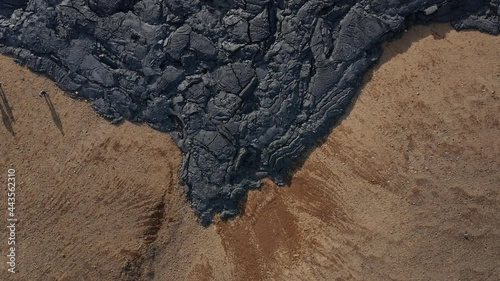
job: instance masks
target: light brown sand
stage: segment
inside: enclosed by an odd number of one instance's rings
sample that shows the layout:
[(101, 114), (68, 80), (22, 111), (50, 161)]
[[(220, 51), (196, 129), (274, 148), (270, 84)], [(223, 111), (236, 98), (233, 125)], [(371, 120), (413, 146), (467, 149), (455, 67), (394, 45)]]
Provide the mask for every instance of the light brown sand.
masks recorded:
[[(387, 280), (497, 280), (500, 272), (500, 69), (499, 38), (475, 32), (455, 32), (446, 25), (413, 28), (401, 39), (387, 45), (380, 65), (368, 76), (366, 85), (348, 116), (330, 135), (327, 140), (310, 154), (287, 187), (280, 188), (267, 181), (260, 190), (250, 192), (244, 215), (226, 223), (221, 222), (206, 229), (197, 224), (177, 182), (180, 154), (168, 135), (130, 123), (114, 126), (96, 116), (88, 104), (68, 98), (49, 81), (15, 64), (10, 58), (0, 57), (0, 77), (15, 119), (12, 124), (5, 116), (0, 125), (0, 174), (4, 182), (6, 169), (12, 165), (17, 169), (18, 273), (8, 275), (6, 262), (0, 262), (0, 280)], [(44, 100), (37, 95), (42, 88), (48, 91), (55, 110), (52, 114)], [(6, 257), (6, 233), (4, 229), (0, 234), (0, 257)], [(6, 190), (1, 190), (0, 209), (6, 210)]]
[[(314, 150), (294, 177), (290, 186), (280, 189), (269, 183), (249, 196), (246, 215), (220, 227), (226, 250), (235, 261), (237, 277), (242, 280), (497, 280), (500, 274), (500, 70), (499, 38), (475, 32), (454, 32), (446, 25), (414, 28), (400, 40), (386, 45), (382, 63), (369, 75), (367, 83), (350, 113), (319, 148)], [(247, 235), (251, 240), (241, 241)]]
[[(14, 167), (17, 171), (17, 215), (19, 220), (17, 232), (18, 274), (7, 274), (6, 253), (7, 232), (3, 226), (0, 235), (0, 280), (86, 280), (106, 280), (131, 279), (138, 274), (145, 276), (151, 272), (156, 248), (171, 249), (169, 243), (173, 242), (172, 249), (183, 252), (184, 244), (196, 238), (193, 227), (203, 235), (204, 243), (221, 244), (215, 232), (202, 229), (197, 223), (178, 185), (177, 174), (181, 154), (168, 135), (155, 131), (146, 126), (139, 126), (127, 122), (115, 127), (96, 115), (87, 102), (71, 100), (49, 80), (32, 73), (16, 64), (10, 58), (0, 57), (0, 79), (14, 117), (12, 124), (7, 117), (0, 126), (0, 162), (1, 180), (6, 184), (7, 168)], [(6, 223), (6, 190), (2, 188), (0, 197), (1, 221)], [(40, 90), (47, 90), (55, 111), (53, 115), (44, 98), (37, 96)], [(182, 266), (175, 257), (170, 260), (177, 269)]]

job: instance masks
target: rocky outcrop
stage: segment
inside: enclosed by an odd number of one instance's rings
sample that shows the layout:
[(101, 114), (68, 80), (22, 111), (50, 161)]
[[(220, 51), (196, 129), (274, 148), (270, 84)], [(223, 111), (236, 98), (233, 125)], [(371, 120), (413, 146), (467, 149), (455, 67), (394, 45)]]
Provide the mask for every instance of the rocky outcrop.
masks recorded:
[(114, 123), (124, 119), (136, 122), (144, 122), (156, 129), (171, 133), (183, 153), (181, 177), (192, 205), (204, 224), (209, 223), (216, 211), (224, 218), (237, 215), (239, 203), (249, 189), (258, 187), (262, 178), (270, 177), (278, 184), (284, 184), (292, 164), (325, 135), (343, 113), (358, 89), (363, 75), (380, 57), (380, 44), (412, 25), (436, 22), (451, 22), (456, 29), (471, 28), (494, 34), (499, 34), (499, 0), (415, 0), (403, 2), (390, 0), (357, 1), (297, 0), (293, 1), (273, 0), (120, 0), (50, 0), (13, 1), (0, 0), (0, 52), (11, 55), (34, 71), (48, 75), (73, 97), (91, 100), (93, 108)]

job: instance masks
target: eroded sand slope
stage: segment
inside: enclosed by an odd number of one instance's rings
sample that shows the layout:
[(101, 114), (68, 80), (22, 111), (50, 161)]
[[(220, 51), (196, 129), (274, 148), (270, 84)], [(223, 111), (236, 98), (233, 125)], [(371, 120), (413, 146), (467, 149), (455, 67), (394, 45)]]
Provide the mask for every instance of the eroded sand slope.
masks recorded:
[[(380, 65), (367, 78), (367, 83), (349, 114), (321, 145), (311, 153), (294, 175), (289, 186), (280, 188), (267, 181), (261, 189), (250, 193), (243, 216), (205, 228), (198, 225), (176, 181), (180, 154), (168, 135), (128, 123), (116, 127), (96, 116), (87, 103), (69, 99), (49, 81), (18, 66), (9, 58), (0, 58), (0, 77), (15, 119), (12, 124), (4, 117), (0, 126), (0, 169), (4, 172), (11, 163), (18, 171), (18, 215), (20, 219), (18, 234), (18, 272), (14, 277), (6, 273), (6, 263), (0, 263), (0, 280), (341, 280), (496, 280), (500, 273), (500, 60), (497, 50), (499, 38), (475, 32), (455, 32), (446, 25), (413, 28), (401, 39), (387, 45)], [(48, 90), (55, 113), (51, 113), (46, 101), (36, 95), (42, 89)], [(0, 254), (5, 257), (6, 246), (1, 243)], [(5, 242), (6, 232), (2, 230), (0, 239)], [(5, 209), (4, 193), (0, 208)]]

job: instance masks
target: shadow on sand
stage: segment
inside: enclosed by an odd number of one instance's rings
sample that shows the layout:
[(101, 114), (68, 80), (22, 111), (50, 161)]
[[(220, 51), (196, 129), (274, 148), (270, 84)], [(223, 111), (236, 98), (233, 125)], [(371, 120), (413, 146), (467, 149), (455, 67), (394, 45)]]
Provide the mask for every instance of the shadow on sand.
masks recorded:
[(4, 91), (1, 82), (0, 85), (0, 111), (2, 119), (2, 121), (5, 127), (13, 137), (15, 134), (12, 124), (16, 121), (13, 115), (12, 108), (9, 103)]
[(63, 136), (64, 136), (64, 132), (61, 120), (48, 94), (43, 95), (43, 96), (48, 106), (51, 113), (52, 118), (55, 124)]
[(12, 121), (9, 117), (7, 113), (4, 109), (2, 105), (0, 105), (0, 110), (2, 118), (2, 123), (3, 121), (4, 126), (7, 130), (13, 136), (15, 136), (15, 133), (12, 126)]
[(13, 122), (15, 122), (15, 119), (13, 115), (12, 108), (9, 103), (4, 91), (1, 82), (0, 84), (0, 98), (5, 108), (5, 111), (8, 116), (11, 120)]

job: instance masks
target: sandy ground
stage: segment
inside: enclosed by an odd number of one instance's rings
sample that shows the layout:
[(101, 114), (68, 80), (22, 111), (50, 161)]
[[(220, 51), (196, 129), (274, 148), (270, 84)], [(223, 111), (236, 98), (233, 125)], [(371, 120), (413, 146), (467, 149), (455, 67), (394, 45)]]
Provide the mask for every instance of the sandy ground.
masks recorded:
[[(311, 152), (296, 172), (288, 186), (278, 187), (267, 180), (261, 189), (249, 193), (243, 216), (204, 228), (197, 223), (176, 180), (181, 155), (168, 135), (128, 122), (115, 127), (94, 114), (87, 102), (71, 100), (51, 82), (15, 64), (10, 58), (0, 57), (0, 77), (7, 101), (0, 101), (2, 113), (0, 128), (0, 176), (6, 186), (6, 170), (13, 166), (17, 170), (16, 215), (19, 220), (16, 229), (16, 274), (7, 273), (7, 230), (0, 231), (0, 280), (193, 280), (498, 280), (500, 273), (500, 69), (499, 38), (475, 32), (454, 32), (447, 24), (413, 28), (400, 39), (387, 45), (381, 63), (366, 78), (366, 84), (349, 114), (317, 148)], [(1, 220), (7, 225), (7, 191), (3, 187), (0, 196)], [(49, 93), (49, 100), (37, 95), (42, 89)]]

